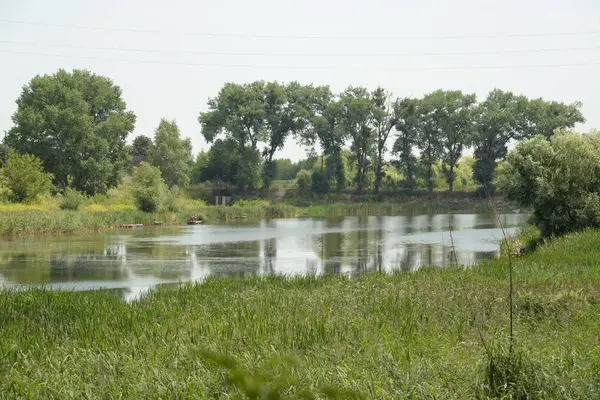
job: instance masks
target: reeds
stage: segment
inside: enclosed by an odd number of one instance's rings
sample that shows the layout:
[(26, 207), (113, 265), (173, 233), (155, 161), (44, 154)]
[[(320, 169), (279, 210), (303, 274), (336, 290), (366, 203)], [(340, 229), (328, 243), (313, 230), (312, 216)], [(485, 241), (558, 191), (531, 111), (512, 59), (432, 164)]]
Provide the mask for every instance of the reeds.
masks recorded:
[[(434, 398), (563, 398), (582, 399), (599, 397), (600, 349), (597, 324), (600, 319), (600, 231), (584, 231), (543, 245), (535, 253), (513, 260), (515, 281), (514, 327), (518, 345), (510, 356), (504, 348), (509, 335), (506, 314), (508, 308), (506, 260), (487, 261), (471, 268), (424, 268), (413, 273), (369, 274), (350, 278), (333, 276), (296, 278), (270, 277), (245, 279), (211, 278), (201, 284), (159, 288), (134, 303), (124, 303), (117, 293), (106, 291), (80, 292), (52, 292), (44, 290), (0, 291), (0, 391), (6, 398), (226, 398), (256, 390), (297, 398), (311, 391), (318, 398), (326, 398), (322, 389), (332, 386), (371, 399)], [(220, 355), (233, 363), (216, 363), (206, 354)]]

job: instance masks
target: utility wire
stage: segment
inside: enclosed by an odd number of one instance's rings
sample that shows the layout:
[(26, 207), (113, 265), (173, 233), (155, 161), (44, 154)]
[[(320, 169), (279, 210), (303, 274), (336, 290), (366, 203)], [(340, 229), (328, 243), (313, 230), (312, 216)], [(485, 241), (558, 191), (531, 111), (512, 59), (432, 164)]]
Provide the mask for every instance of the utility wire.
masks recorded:
[(291, 35), (261, 35), (241, 33), (190, 32), (182, 32), (158, 30), (123, 28), (113, 28), (51, 23), (19, 20), (0, 19), (0, 23), (19, 25), (28, 25), (87, 30), (120, 32), (160, 34), (176, 34), (190, 36), (223, 37), (249, 38), (258, 39), (280, 39), (321, 40), (447, 40), (470, 39), (481, 39), (504, 38), (509, 37), (513, 38), (534, 37), (557, 36), (594, 35), (600, 34), (600, 30), (561, 32), (548, 32), (526, 33), (479, 35), (458, 35), (436, 36), (313, 36)]
[(241, 52), (219, 52), (197, 51), (165, 49), (146, 49), (132, 48), (110, 47), (101, 47), (77, 45), (57, 44), (51, 44), (32, 42), (6, 41), (0, 39), (0, 44), (32, 46), (75, 49), (128, 52), (156, 53), (161, 54), (179, 54), (202, 55), (235, 56), (255, 56), (278, 57), (399, 57), (422, 56), (448, 56), (471, 55), (489, 55), (498, 54), (521, 53), (565, 52), (572, 51), (578, 51), (599, 50), (600, 46), (560, 48), (509, 49), (503, 50), (478, 51), (466, 52), (437, 52), (393, 53), (284, 53), (263, 53)]
[(0, 50), (0, 53), (64, 58), (96, 60), (135, 63), (144, 64), (175, 65), (205, 67), (236, 68), (271, 69), (331, 69), (335, 70), (342, 69), (383, 70), (449, 71), (460, 70), (493, 69), (514, 69), (537, 68), (578, 67), (600, 65), (600, 62), (551, 64), (511, 65), (479, 65), (463, 67), (390, 67), (345, 65), (341, 66), (317, 66), (311, 65), (307, 66), (297, 65), (263, 65), (239, 64), (199, 63), (170, 61), (150, 60), (139, 60), (110, 58), (94, 56), (88, 56), (57, 54), (4, 50)]

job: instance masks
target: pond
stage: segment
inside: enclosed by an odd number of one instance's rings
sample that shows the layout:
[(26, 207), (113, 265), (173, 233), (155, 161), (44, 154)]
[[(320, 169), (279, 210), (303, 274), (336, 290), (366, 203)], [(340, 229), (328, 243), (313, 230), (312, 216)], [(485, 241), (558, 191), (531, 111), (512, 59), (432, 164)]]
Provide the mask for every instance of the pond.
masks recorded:
[[(201, 281), (209, 276), (244, 276), (274, 274), (285, 275), (359, 273), (373, 271), (411, 270), (430, 265), (445, 267), (453, 264), (452, 241), (458, 264), (471, 264), (498, 254), (502, 232), (497, 217), (488, 214), (434, 215), (280, 219), (217, 225), (148, 227), (136, 229), (122, 229), (93, 234), (27, 238), (0, 239), (0, 285), (12, 287), (44, 286), (59, 289), (80, 290), (106, 288), (118, 289), (126, 299), (133, 299), (155, 285), (190, 281)], [(507, 214), (499, 216), (509, 235), (528, 218), (526, 214)], [(450, 222), (454, 233), (449, 234)]]

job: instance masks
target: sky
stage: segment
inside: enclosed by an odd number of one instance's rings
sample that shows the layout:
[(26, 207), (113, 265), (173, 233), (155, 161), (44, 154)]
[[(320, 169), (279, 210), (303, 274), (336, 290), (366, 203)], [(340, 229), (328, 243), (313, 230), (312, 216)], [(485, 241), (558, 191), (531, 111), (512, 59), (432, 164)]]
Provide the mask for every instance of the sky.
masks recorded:
[[(416, 97), (440, 89), (456, 89), (476, 94), (481, 101), (491, 89), (497, 88), (532, 97), (565, 102), (581, 101), (587, 122), (576, 127), (583, 131), (600, 126), (600, 0), (423, 0), (419, 2), (399, 0), (344, 1), (232, 0), (215, 1), (193, 0), (106, 0), (99, 2), (76, 0), (0, 0), (0, 130), (8, 130), (23, 86), (37, 74), (53, 74), (59, 69), (87, 69), (110, 78), (122, 88), (124, 99), (137, 116), (136, 128), (129, 140), (140, 134), (152, 136), (161, 118), (175, 119), (184, 136), (191, 138), (195, 153), (208, 147), (201, 134), (198, 115), (226, 82), (244, 83), (259, 80), (329, 85), (336, 93), (349, 86), (385, 87), (396, 97)], [(298, 160), (306, 155), (305, 150), (289, 140), (276, 157)]]

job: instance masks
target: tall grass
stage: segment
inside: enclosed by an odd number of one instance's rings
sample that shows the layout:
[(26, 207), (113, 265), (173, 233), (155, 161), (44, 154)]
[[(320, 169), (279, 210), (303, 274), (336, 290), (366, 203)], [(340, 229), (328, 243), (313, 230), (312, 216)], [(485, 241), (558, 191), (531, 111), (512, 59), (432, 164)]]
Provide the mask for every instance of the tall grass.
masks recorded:
[[(197, 285), (159, 288), (140, 300), (126, 305), (116, 293), (105, 291), (83, 292), (52, 292), (44, 290), (0, 291), (0, 393), (9, 398), (231, 398), (237, 394), (277, 393), (288, 398), (299, 398), (309, 391), (324, 399), (329, 386), (349, 391), (365, 399), (442, 398), (556, 398), (587, 399), (600, 397), (600, 340), (598, 335), (600, 316), (600, 231), (586, 231), (543, 245), (538, 251), (514, 261), (515, 287), (515, 333), (519, 343), (511, 357), (503, 350), (509, 333), (506, 312), (508, 304), (505, 260), (486, 261), (473, 268), (422, 269), (414, 273), (370, 274), (351, 278), (327, 276), (288, 279), (277, 277), (244, 279), (214, 278)], [(466, 297), (469, 306), (459, 306)]]

